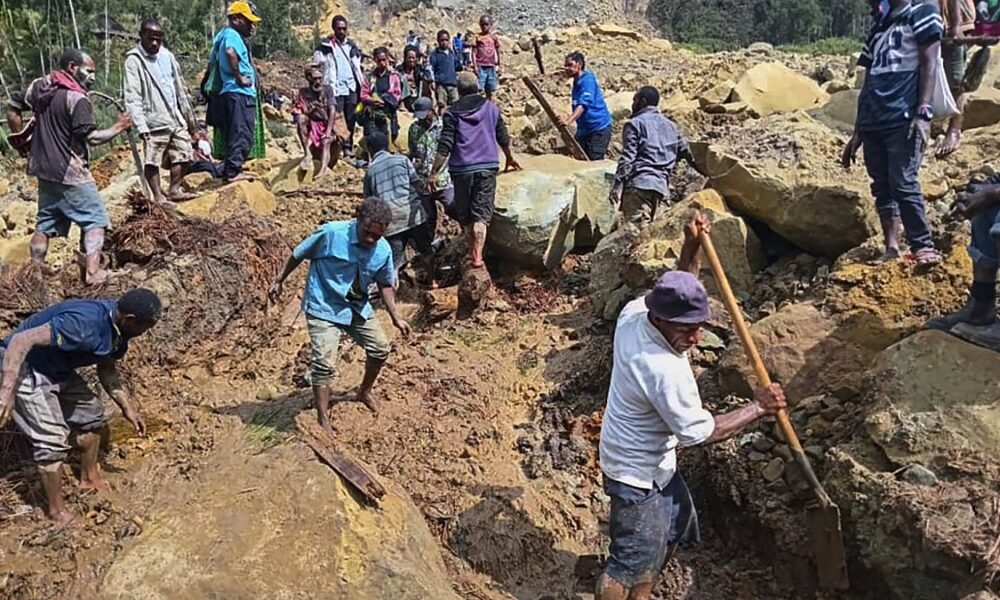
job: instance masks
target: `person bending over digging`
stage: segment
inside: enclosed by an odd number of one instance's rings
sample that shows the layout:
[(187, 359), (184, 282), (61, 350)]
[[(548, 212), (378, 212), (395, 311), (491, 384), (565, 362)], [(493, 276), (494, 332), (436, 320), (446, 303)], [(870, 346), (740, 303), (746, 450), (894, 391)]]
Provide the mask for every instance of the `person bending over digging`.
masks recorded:
[(47, 516), (54, 521), (65, 524), (73, 519), (71, 513), (66, 509), (62, 492), (62, 464), (73, 445), (81, 450), (80, 488), (101, 491), (105, 489), (98, 462), (101, 432), (107, 426), (103, 402), (78, 373), (80, 368), (96, 364), (99, 382), (140, 436), (145, 435), (146, 427), (138, 407), (122, 384), (115, 364), (126, 354), (131, 339), (142, 335), (158, 322), (161, 312), (161, 301), (153, 291), (141, 288), (126, 293), (119, 300), (69, 300), (44, 309), (22, 322), (0, 347), (2, 370), (0, 374), (0, 428), (11, 418), (30, 441), (47, 501)]
[(383, 236), (392, 218), (390, 207), (381, 199), (368, 197), (358, 206), (355, 220), (330, 222), (323, 225), (296, 247), (269, 292), (270, 301), (276, 302), (283, 291), (283, 283), (302, 261), (310, 260), (309, 272), (302, 302), (311, 343), (310, 378), (320, 427), (333, 434), (329, 420), (330, 386), (338, 359), (341, 338), (346, 333), (365, 351), (367, 358), (363, 379), (356, 398), (376, 414), (381, 407), (372, 395), (373, 385), (390, 352), (389, 340), (375, 318), (368, 291), (372, 283), (377, 284), (393, 324), (405, 337), (410, 334), (410, 325), (398, 315), (395, 299), (395, 274), (390, 246)]
[(609, 558), (597, 584), (596, 600), (646, 600), (674, 545), (699, 539), (696, 513), (687, 485), (677, 469), (676, 447), (722, 442), (763, 416), (775, 414), (786, 405), (784, 393), (778, 384), (756, 391), (752, 404), (715, 417), (704, 409), (686, 351), (698, 344), (701, 326), (712, 318), (707, 293), (697, 278), (700, 268), (700, 234), (709, 230), (709, 222), (698, 213), (685, 228), (685, 238), (677, 270), (664, 274), (649, 294), (626, 305), (618, 320), (614, 338), (613, 367), (600, 439), (600, 463), (604, 476), (604, 489), (611, 498), (609, 529), (611, 540)]
[(1000, 327), (997, 323), (997, 299), (996, 284), (998, 269), (1000, 265), (1000, 175), (993, 175), (986, 182), (970, 184), (967, 192), (960, 194), (953, 205), (954, 213), (971, 221), (971, 239), (967, 250), (973, 262), (973, 279), (968, 302), (956, 312), (931, 319), (925, 324), (926, 328), (949, 332), (973, 343), (1000, 352)]

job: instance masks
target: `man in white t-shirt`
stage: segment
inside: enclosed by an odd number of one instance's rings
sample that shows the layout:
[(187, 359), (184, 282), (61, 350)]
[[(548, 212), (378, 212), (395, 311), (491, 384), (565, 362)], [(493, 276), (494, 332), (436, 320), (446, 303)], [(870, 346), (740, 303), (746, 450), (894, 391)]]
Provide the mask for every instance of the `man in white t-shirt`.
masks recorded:
[(698, 344), (701, 326), (712, 318), (707, 293), (696, 276), (700, 268), (699, 233), (709, 231), (709, 223), (698, 213), (685, 228), (685, 240), (676, 270), (663, 275), (649, 294), (626, 305), (618, 320), (614, 340), (614, 363), (600, 441), (600, 462), (604, 476), (604, 487), (611, 499), (609, 558), (597, 585), (596, 600), (647, 600), (673, 544), (698, 540), (697, 521), (693, 503), (683, 477), (677, 472), (676, 447), (712, 443), (729, 438), (760, 417), (775, 414), (786, 405), (783, 391), (776, 385), (756, 391), (754, 402), (745, 407), (715, 417), (704, 409), (686, 351)]

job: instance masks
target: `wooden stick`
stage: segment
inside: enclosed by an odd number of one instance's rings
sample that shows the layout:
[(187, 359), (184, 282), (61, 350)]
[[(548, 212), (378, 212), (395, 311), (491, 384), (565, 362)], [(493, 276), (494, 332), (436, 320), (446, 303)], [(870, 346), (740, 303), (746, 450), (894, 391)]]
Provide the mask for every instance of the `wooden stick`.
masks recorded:
[(359, 463), (341, 451), (334, 450), (335, 440), (328, 434), (319, 428), (317, 424), (303, 413), (296, 417), (296, 424), (303, 440), (317, 455), (320, 459), (337, 473), (361, 494), (373, 506), (378, 507), (387, 490)]
[(532, 43), (534, 51), (534, 55), (540, 74), (545, 75), (545, 71), (544, 67), (542, 54), (541, 50), (541, 46), (536, 36), (532, 38)]
[(557, 115), (534, 81), (527, 76), (522, 79), (534, 97), (539, 103), (561, 135), (562, 140), (572, 156), (578, 160), (585, 161), (590, 161), (582, 148), (573, 135), (569, 132), (568, 128), (560, 123)]

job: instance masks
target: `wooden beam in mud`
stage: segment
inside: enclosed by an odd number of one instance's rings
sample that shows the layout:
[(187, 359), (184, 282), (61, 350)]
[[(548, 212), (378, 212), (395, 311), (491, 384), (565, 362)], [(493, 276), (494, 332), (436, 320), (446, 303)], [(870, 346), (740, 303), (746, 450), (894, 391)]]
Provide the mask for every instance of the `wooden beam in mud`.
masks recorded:
[(296, 417), (296, 424), (302, 439), (316, 454), (321, 460), (348, 482), (373, 506), (378, 507), (387, 490), (357, 461), (342, 450), (334, 449), (337, 445), (335, 439), (320, 428), (318, 424), (303, 413)]
[(563, 142), (572, 156), (578, 160), (585, 161), (590, 161), (582, 148), (575, 138), (570, 132), (567, 127), (561, 124), (557, 115), (534, 81), (530, 77), (526, 76), (522, 79), (534, 97), (539, 103), (553, 124), (559, 132)]

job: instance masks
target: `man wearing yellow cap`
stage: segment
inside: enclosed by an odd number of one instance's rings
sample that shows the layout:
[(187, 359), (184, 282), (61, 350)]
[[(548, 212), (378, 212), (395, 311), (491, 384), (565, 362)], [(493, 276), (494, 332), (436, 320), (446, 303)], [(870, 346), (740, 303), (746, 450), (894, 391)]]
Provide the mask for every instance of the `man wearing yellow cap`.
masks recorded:
[(211, 60), (221, 79), (221, 86), (218, 105), (219, 114), (215, 121), (224, 128), (227, 150), (222, 172), (223, 179), (228, 182), (250, 179), (241, 172), (253, 144), (256, 121), (257, 76), (252, 61), (247, 41), (250, 37), (256, 24), (261, 20), (247, 2), (237, 1), (230, 4), (228, 11), (228, 26), (223, 28), (214, 39)]

